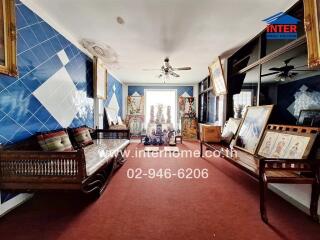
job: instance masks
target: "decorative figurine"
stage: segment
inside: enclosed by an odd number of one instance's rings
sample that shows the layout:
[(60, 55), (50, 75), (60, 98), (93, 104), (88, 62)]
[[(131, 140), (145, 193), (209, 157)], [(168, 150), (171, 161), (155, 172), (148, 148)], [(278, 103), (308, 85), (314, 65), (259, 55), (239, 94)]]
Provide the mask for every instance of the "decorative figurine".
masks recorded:
[(150, 123), (154, 123), (155, 119), (154, 121), (154, 105), (151, 105), (150, 116)]
[(170, 124), (171, 124), (171, 106), (167, 106), (167, 123)]
[(161, 120), (163, 113), (162, 114), (163, 109), (163, 105), (161, 104), (159, 104), (157, 110), (156, 118), (155, 122), (156, 124), (160, 124), (161, 122)]

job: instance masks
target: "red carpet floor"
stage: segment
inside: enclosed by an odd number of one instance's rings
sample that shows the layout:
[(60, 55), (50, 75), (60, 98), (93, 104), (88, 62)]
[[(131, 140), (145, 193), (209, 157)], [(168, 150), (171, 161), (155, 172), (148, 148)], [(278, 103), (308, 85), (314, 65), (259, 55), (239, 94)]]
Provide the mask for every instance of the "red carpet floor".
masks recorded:
[[(258, 183), (227, 162), (221, 159), (202, 159), (198, 158), (184, 159), (153, 158), (137, 159), (131, 157), (114, 177), (101, 198), (94, 202), (90, 202), (79, 193), (62, 192), (54, 193), (39, 193), (32, 199), (0, 219), (0, 238), (4, 240), (25, 239), (64, 239), (68, 240), (97, 239), (109, 240), (140, 239), (199, 240), (226, 239), (320, 239), (320, 225), (311, 221), (309, 217), (279, 197), (270, 192), (268, 196), (268, 206), (270, 225), (266, 225), (261, 221), (259, 213), (259, 204)], [(154, 168), (169, 168), (173, 170), (181, 168), (207, 168), (209, 172), (209, 179), (188, 179), (180, 180), (176, 178), (166, 179), (128, 179), (126, 175), (127, 169), (138, 167), (143, 169)], [(185, 142), (181, 147), (186, 148), (198, 148), (198, 144)], [(140, 145), (131, 144), (130, 150)]]

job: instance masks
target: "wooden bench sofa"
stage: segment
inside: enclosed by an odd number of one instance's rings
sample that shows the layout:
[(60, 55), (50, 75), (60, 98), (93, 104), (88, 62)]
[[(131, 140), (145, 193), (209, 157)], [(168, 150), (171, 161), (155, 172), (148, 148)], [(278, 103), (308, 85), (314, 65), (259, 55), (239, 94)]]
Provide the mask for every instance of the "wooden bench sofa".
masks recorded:
[[(253, 155), (238, 149), (230, 149), (230, 147), (221, 143), (209, 143), (201, 141), (200, 144), (201, 152), (201, 156), (203, 156), (203, 149), (214, 151), (219, 151), (222, 157), (251, 176), (259, 181), (260, 193), (260, 211), (262, 220), (267, 223), (268, 221), (266, 209), (266, 195), (268, 183), (302, 184), (312, 184), (312, 189), (310, 207), (310, 214), (313, 220), (317, 222), (319, 221), (319, 217), (317, 213), (320, 188), (320, 174), (319, 170), (320, 166), (318, 156), (319, 152), (318, 151), (320, 146), (318, 137), (314, 145), (314, 148), (308, 159), (304, 160), (298, 159), (273, 159), (263, 158), (256, 155)], [(266, 129), (273, 130), (288, 131), (306, 133), (320, 133), (320, 128), (282, 125), (275, 125), (269, 124)]]
[(129, 144), (128, 134), (121, 132), (109, 130), (95, 129), (91, 129), (91, 133), (93, 144), (71, 151), (62, 152), (44, 151), (40, 148), (35, 136), (32, 137), (20, 143), (0, 149), (0, 190), (20, 191), (24, 192), (42, 190), (80, 190), (85, 193), (91, 193), (99, 196), (104, 190), (113, 174), (124, 162), (123, 152)]

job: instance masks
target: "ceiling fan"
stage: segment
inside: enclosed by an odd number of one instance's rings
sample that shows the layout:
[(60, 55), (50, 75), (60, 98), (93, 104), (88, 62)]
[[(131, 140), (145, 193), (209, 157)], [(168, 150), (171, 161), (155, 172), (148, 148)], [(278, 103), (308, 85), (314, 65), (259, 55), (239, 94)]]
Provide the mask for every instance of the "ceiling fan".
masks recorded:
[(270, 73), (264, 74), (262, 74), (261, 77), (270, 76), (268, 75), (273, 75), (277, 74), (276, 78), (274, 79), (277, 81), (284, 81), (289, 80), (295, 77), (298, 73), (299, 72), (306, 72), (313, 71), (315, 70), (299, 69), (297, 68), (306, 67), (307, 65), (296, 67), (293, 65), (287, 65), (291, 62), (290, 61), (294, 59), (296, 57), (291, 57), (293, 58), (286, 59), (284, 62), (285, 65), (280, 67), (273, 67), (268, 70), (273, 71), (275, 71)]
[(160, 70), (161, 72), (158, 76), (158, 78), (163, 78), (161, 77), (169, 78), (169, 76), (178, 77), (180, 77), (180, 75), (174, 72), (176, 71), (187, 70), (191, 70), (191, 67), (183, 67), (175, 68), (171, 66), (169, 62), (169, 58), (165, 58), (164, 60), (164, 64), (162, 65), (160, 69), (142, 69), (145, 71), (155, 71)]

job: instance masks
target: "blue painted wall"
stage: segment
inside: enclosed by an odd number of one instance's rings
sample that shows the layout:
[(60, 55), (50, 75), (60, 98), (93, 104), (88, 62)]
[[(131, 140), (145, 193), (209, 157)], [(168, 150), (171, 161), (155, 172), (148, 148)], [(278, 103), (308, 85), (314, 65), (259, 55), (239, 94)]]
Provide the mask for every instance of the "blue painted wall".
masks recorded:
[(136, 92), (140, 95), (144, 95), (144, 90), (147, 89), (176, 89), (177, 91), (177, 95), (180, 96), (184, 94), (185, 92), (189, 94), (189, 96), (193, 96), (193, 86), (128, 86), (128, 96), (130, 96)]
[[(24, 139), (39, 131), (45, 131), (62, 128), (61, 121), (64, 115), (68, 118), (69, 126), (74, 127), (85, 124), (89, 126), (93, 126), (93, 109), (92, 88), (92, 60), (38, 16), (19, 1), (16, 1), (17, 45), (17, 60), (19, 75), (17, 78), (11, 77), (4, 75), (0, 75), (0, 143), (3, 144), (13, 143)], [(58, 107), (62, 104), (64, 108), (59, 118), (55, 115), (53, 111), (46, 106), (36, 94), (37, 91), (44, 93), (48, 91), (48, 98)], [(61, 91), (63, 95), (68, 96), (65, 101), (60, 98), (49, 97), (55, 91)], [(48, 85), (48, 81), (54, 81), (57, 73), (59, 80), (50, 91), (44, 86)], [(9, 199), (13, 196), (1, 192), (1, 204)], [(62, 60), (58, 53), (67, 55)], [(73, 102), (67, 102), (72, 98)], [(69, 94), (73, 94), (71, 98)]]

